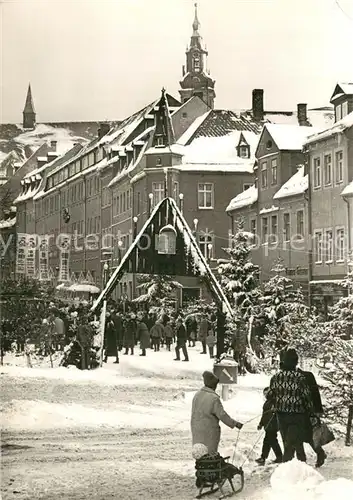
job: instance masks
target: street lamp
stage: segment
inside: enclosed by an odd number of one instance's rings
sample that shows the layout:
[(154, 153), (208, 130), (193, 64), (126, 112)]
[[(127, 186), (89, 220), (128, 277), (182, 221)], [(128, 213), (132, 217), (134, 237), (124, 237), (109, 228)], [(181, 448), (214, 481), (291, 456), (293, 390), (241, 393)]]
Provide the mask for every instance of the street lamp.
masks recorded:
[(121, 261), (121, 253), (123, 244), (122, 240), (119, 240), (118, 243), (118, 249), (119, 265)]
[(149, 199), (149, 205), (148, 214), (150, 215), (152, 210), (153, 200), (153, 193), (149, 193), (148, 197)]
[(183, 207), (184, 195), (185, 194), (181, 193), (179, 195), (179, 207), (181, 212), (183, 212)]
[(105, 262), (103, 266), (103, 286), (105, 287), (107, 283), (108, 279), (108, 274), (109, 266), (108, 262)]
[(208, 259), (210, 262), (212, 255), (212, 253), (213, 245), (214, 244), (210, 243), (207, 245), (208, 251)]

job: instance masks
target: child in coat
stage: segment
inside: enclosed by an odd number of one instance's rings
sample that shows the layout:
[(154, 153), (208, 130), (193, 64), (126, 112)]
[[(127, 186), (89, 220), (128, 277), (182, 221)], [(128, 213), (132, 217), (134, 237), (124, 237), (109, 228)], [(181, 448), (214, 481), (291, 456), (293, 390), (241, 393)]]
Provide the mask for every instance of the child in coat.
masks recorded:
[(274, 451), (276, 458), (273, 463), (281, 463), (283, 455), (281, 448), (278, 442), (277, 435), (279, 430), (277, 420), (276, 414), (272, 411), (273, 403), (272, 399), (271, 399), (269, 387), (266, 387), (263, 392), (265, 398), (266, 398), (265, 402), (263, 406), (263, 411), (261, 419), (258, 426), (258, 430), (263, 428), (265, 431), (265, 436), (263, 441), (262, 452), (260, 457), (255, 460), (259, 465), (264, 465), (266, 460), (268, 457), (271, 449)]
[(206, 345), (208, 346), (209, 354), (211, 359), (214, 358), (214, 348), (217, 342), (215, 334), (212, 328), (208, 332), (206, 339)]

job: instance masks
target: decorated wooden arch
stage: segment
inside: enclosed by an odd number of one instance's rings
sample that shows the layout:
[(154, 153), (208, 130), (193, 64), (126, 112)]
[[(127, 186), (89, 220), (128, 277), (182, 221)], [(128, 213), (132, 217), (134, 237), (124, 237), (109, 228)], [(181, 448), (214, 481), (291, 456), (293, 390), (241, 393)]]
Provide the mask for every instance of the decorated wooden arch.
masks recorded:
[(92, 307), (92, 311), (98, 310), (109, 297), (125, 273), (150, 274), (155, 274), (177, 276), (189, 276), (200, 277), (206, 285), (219, 308), (226, 314), (232, 314), (232, 309), (220, 285), (201, 251), (185, 218), (173, 198), (165, 198), (156, 206), (118, 265), (111, 277)]

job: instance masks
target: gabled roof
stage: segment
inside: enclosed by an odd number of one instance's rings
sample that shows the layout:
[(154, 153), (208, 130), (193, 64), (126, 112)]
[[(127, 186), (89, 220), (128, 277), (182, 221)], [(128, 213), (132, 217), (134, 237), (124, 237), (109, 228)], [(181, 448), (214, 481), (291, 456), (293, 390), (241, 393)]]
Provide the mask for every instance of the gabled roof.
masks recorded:
[(343, 95), (353, 95), (353, 83), (338, 83), (335, 88), (330, 100), (330, 102), (334, 102), (335, 100)]
[[(141, 122), (150, 115), (154, 118), (154, 113), (161, 98), (159, 98), (154, 101), (137, 112), (124, 119), (118, 126), (113, 128), (110, 132), (101, 139), (100, 144), (115, 144), (123, 145), (132, 140), (131, 137), (133, 133)], [(180, 106), (180, 102), (167, 93), (166, 97), (169, 107)]]
[(272, 124), (266, 123), (260, 138), (259, 145), (266, 130), (272, 138), (279, 150), (286, 151), (301, 151), (305, 142), (309, 135), (311, 135), (320, 130), (309, 127), (294, 125), (284, 125)]
[(306, 192), (308, 188), (308, 175), (304, 173), (304, 166), (300, 166), (295, 174), (285, 183), (281, 187), (275, 194), (272, 199), (280, 199), (288, 197), (302, 194)]
[[(216, 300), (224, 305), (228, 313), (232, 316), (232, 309), (219, 283), (212, 272), (195, 239), (191, 230), (173, 198), (165, 198), (156, 206), (129, 248), (93, 306), (91, 311), (95, 311), (112, 292), (125, 272), (142, 272), (150, 274), (166, 274), (173, 275), (177, 274), (163, 267), (163, 273), (158, 267), (158, 261), (155, 257), (155, 236), (161, 228), (159, 220), (163, 220), (162, 225), (172, 224), (177, 233), (177, 254), (173, 257), (167, 256), (169, 265), (174, 266), (178, 263), (181, 269), (183, 267), (186, 275), (202, 276)], [(138, 267), (144, 265), (143, 271)], [(147, 240), (150, 245), (145, 245)]]
[(258, 198), (258, 188), (254, 185), (253, 185), (247, 189), (239, 194), (234, 198), (230, 202), (226, 209), (226, 212), (229, 212), (250, 206), (257, 202)]

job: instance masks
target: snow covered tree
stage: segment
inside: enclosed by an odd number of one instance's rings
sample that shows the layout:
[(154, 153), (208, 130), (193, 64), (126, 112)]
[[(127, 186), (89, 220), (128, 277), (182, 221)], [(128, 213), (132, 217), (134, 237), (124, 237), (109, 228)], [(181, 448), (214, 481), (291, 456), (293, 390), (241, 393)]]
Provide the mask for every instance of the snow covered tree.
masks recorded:
[(332, 341), (331, 348), (332, 346), (333, 361), (327, 369), (322, 371), (322, 375), (329, 383), (326, 392), (328, 403), (326, 410), (327, 415), (332, 417), (334, 421), (346, 426), (346, 445), (349, 445), (351, 441), (351, 434), (353, 414), (353, 340), (345, 340), (337, 338)]
[(303, 295), (300, 289), (296, 287), (293, 281), (289, 278), (285, 276), (285, 269), (279, 261), (272, 270), (275, 274), (268, 282), (264, 284), (264, 291), (262, 301), (262, 311), (265, 321), (264, 351), (270, 356), (274, 356), (287, 347), (291, 340), (291, 331), (296, 331), (298, 336), (305, 325), (310, 326), (309, 317), (309, 309), (305, 304)]
[(260, 268), (252, 262), (251, 258), (252, 234), (248, 232), (244, 231), (244, 223), (241, 219), (238, 223), (237, 231), (232, 239), (232, 247), (227, 248), (223, 248), (229, 259), (219, 259), (217, 268), (221, 284), (230, 303), (235, 309), (236, 314), (246, 322), (258, 312), (261, 294), (259, 280)]
[(332, 329), (336, 336), (343, 337), (347, 339), (352, 338), (353, 334), (353, 276), (350, 272), (346, 277), (341, 284), (345, 288), (347, 292), (347, 296), (341, 297), (332, 307), (330, 311), (330, 317)]
[(175, 307), (175, 292), (183, 287), (181, 284), (170, 276), (166, 275), (143, 275), (139, 277), (139, 285), (136, 287), (144, 292), (138, 297), (133, 300), (134, 303), (142, 304), (152, 312), (159, 316), (165, 313), (170, 314)]
[(241, 219), (237, 225), (237, 230), (232, 239), (232, 246), (228, 248), (223, 248), (229, 259), (222, 259), (218, 260), (218, 272), (221, 285), (234, 311), (233, 318), (227, 318), (226, 326), (225, 345), (226, 349), (232, 347), (236, 355), (236, 358), (245, 362), (246, 353), (249, 346), (249, 339), (252, 346), (258, 343), (256, 338), (249, 333), (249, 327), (257, 325), (257, 321), (260, 315), (261, 291), (259, 280), (260, 271), (258, 266), (253, 263), (251, 257), (252, 237), (252, 233), (244, 231), (244, 223)]

